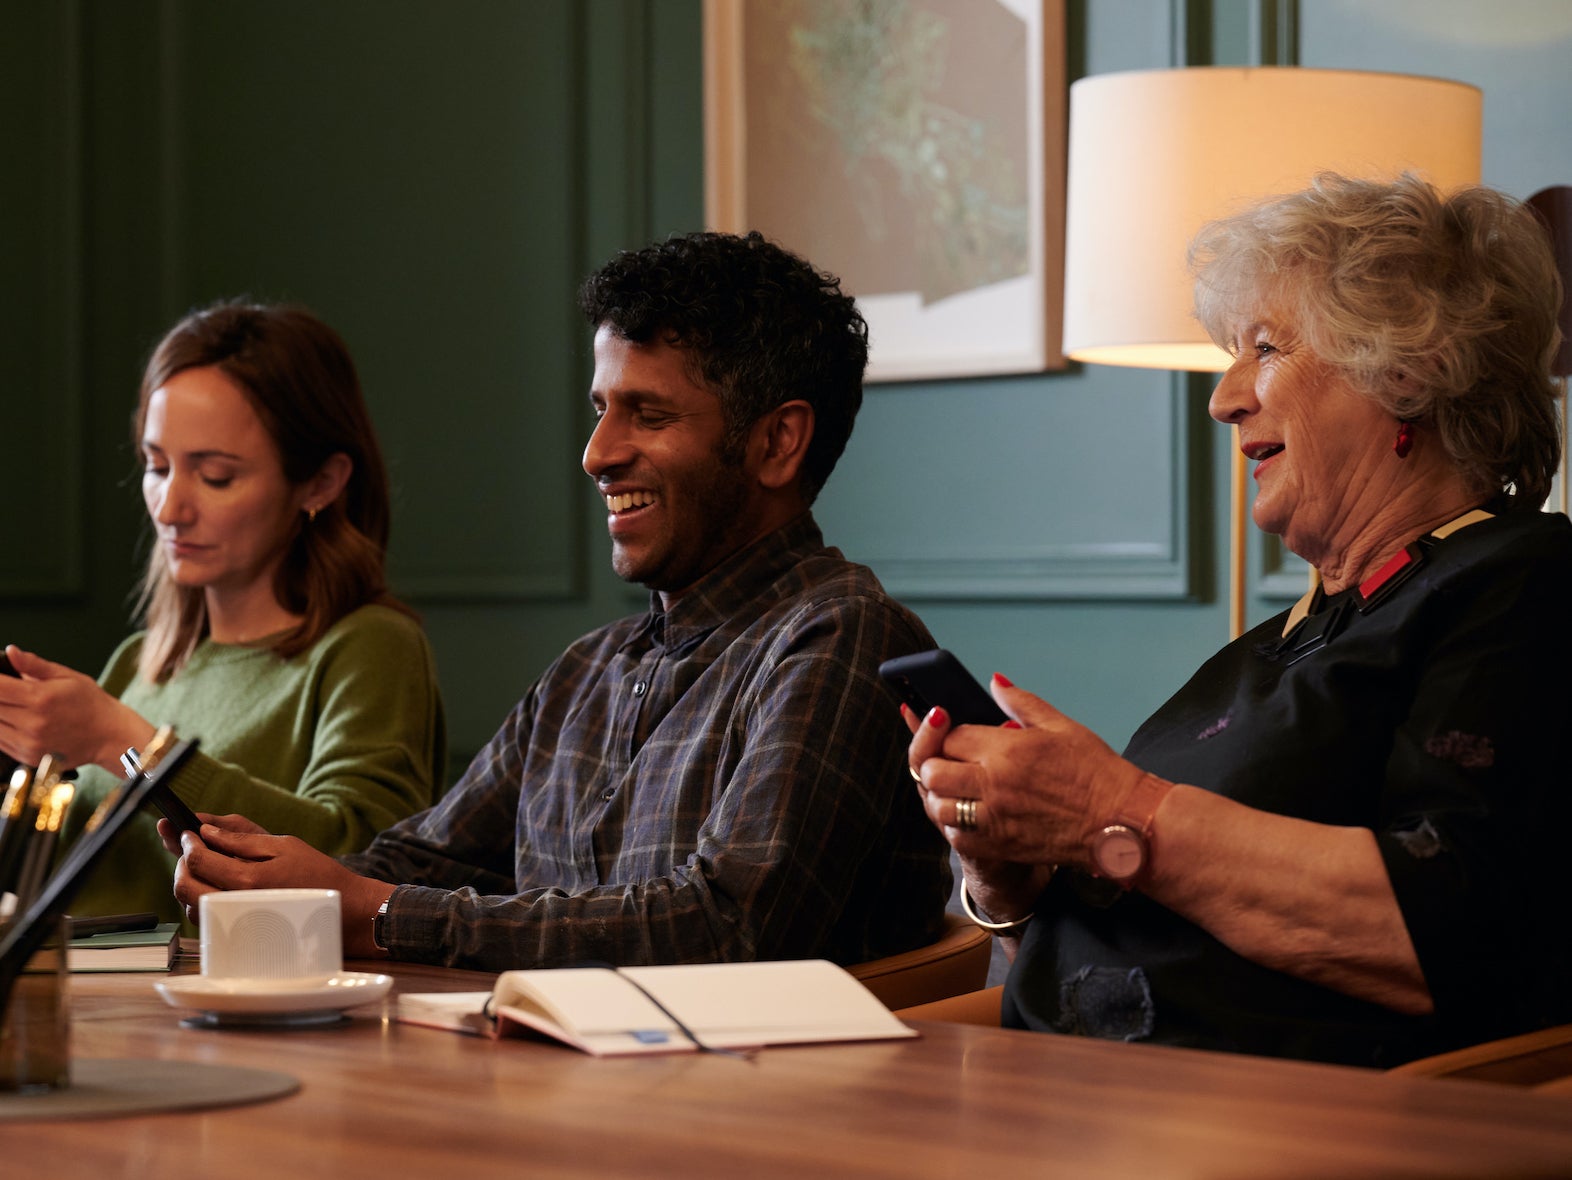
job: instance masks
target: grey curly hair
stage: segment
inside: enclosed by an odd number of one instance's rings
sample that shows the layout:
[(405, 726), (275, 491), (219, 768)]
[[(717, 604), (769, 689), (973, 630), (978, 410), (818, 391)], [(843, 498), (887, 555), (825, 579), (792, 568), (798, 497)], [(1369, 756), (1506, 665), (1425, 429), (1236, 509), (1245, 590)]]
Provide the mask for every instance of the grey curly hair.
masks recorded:
[(1483, 493), (1513, 490), (1513, 509), (1538, 510), (1547, 496), (1562, 453), (1555, 399), (1561, 394), (1550, 368), (1561, 337), (1557, 323), (1562, 288), (1545, 228), (1526, 206), (1486, 186), (1467, 186), (1446, 195), (1410, 172), (1393, 181), (1354, 180), (1328, 171), (1301, 192), (1276, 198), (1204, 226), (1189, 247), (1197, 316), (1213, 339), (1232, 353), (1235, 329), (1267, 297), (1295, 317), (1294, 327), (1312, 350), (1396, 419), (1416, 420), (1438, 437), (1447, 455)]

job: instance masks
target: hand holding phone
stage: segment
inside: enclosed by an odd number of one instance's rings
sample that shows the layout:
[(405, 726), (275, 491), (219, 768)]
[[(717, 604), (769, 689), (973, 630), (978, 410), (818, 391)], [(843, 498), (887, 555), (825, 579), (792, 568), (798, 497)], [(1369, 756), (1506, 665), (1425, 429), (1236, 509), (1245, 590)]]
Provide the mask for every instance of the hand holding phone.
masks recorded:
[(934, 649), (885, 661), (880, 667), (880, 673), (895, 689), (903, 701), (921, 718), (934, 706), (943, 707), (954, 725), (973, 724), (998, 726), (1009, 718), (983, 687), (951, 653), (944, 649)]

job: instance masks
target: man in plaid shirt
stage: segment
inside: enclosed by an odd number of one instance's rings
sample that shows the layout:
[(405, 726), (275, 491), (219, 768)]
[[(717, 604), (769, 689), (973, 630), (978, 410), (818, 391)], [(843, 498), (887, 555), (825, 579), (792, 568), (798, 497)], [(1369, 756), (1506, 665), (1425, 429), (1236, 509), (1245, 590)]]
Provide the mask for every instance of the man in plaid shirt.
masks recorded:
[(649, 610), (585, 635), (545, 671), (441, 803), (383, 832), (366, 851), (334, 861), (293, 838), (268, 835), (240, 817), (224, 817), (185, 837), (175, 892), (194, 918), (198, 896), (210, 889), (318, 886), (341, 890), (345, 952), (491, 970), (601, 961), (616, 965), (819, 957), (849, 964), (920, 946), (937, 938), (951, 882), (945, 843), (923, 814), (906, 768), (906, 734), (894, 697), (876, 673), (882, 660), (935, 646), (919, 619), (886, 595), (872, 573), (825, 546), (809, 507), (843, 451), (861, 400), (867, 326), (836, 280), (760, 237), (700, 233), (620, 254), (584, 283), (579, 303), (595, 330), (592, 399), (597, 421), (582, 462), (604, 500), (616, 573), (651, 590)]

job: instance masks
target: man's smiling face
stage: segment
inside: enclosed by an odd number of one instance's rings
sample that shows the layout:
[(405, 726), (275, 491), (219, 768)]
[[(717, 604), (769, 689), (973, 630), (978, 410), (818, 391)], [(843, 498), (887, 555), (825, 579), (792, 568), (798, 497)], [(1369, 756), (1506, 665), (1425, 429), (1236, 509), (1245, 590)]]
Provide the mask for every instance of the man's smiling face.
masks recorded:
[(594, 340), (595, 371), (590, 395), (598, 420), (583, 455), (583, 469), (594, 479), (607, 507), (615, 573), (660, 592), (667, 604), (732, 553), (758, 536), (757, 488), (749, 477), (744, 457), (727, 453), (725, 412), (719, 396), (694, 381), (684, 351), (659, 340), (641, 344), (628, 341), (603, 324)]

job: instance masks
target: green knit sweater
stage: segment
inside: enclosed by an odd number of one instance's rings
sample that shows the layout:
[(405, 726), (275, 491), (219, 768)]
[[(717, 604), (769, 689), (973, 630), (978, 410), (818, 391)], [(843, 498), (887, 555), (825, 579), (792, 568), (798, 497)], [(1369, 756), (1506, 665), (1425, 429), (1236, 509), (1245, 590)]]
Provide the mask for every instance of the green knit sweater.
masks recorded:
[[(439, 792), (446, 754), (445, 721), (430, 647), (418, 623), (389, 607), (364, 606), (339, 621), (308, 651), (287, 661), (262, 648), (201, 642), (186, 665), (164, 684), (150, 684), (136, 673), (143, 634), (132, 635), (112, 656), (99, 682), (154, 725), (171, 724), (178, 738), (199, 738), (199, 750), (171, 781), (175, 792), (198, 812), (243, 814), (275, 834), (292, 834), (333, 855), (364, 849), (378, 831), (432, 803)], [(150, 810), (122, 831), (68, 909), (75, 915), (152, 911), (169, 921), (183, 916), (171, 893), (173, 862), (155, 832), (157, 815)], [(117, 779), (98, 767), (83, 767), (65, 832), (69, 843)]]

